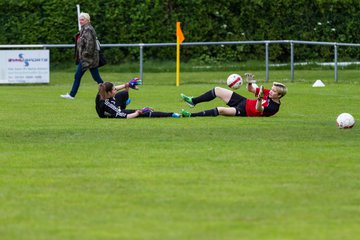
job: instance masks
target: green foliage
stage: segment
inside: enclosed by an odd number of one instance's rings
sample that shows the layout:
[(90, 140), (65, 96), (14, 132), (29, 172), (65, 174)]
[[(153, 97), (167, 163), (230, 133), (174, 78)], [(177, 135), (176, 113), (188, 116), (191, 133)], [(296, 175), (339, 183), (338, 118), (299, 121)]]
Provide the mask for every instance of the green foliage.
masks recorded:
[[(216, 1), (196, 0), (166, 0), (162, 1), (156, 0), (131, 1), (121, 0), (116, 1), (84, 0), (80, 1), (70, 0), (65, 1), (61, 0), (13, 0), (9, 1), (0, 1), (0, 8), (3, 12), (0, 16), (0, 44), (38, 44), (45, 43), (49, 44), (72, 43), (72, 37), (77, 31), (77, 21), (76, 4), (80, 4), (81, 10), (90, 13), (92, 22), (98, 34), (99, 39), (104, 43), (145, 43), (176, 42), (175, 25), (176, 21), (180, 21), (185, 37), (185, 41), (192, 42), (227, 41), (258, 40), (297, 40), (359, 43), (360, 39), (358, 32), (360, 31), (360, 6), (356, 0), (337, 1), (281, 0), (220, 0)], [(263, 59), (264, 48), (255, 46), (235, 46), (231, 48), (225, 48), (216, 46), (206, 47), (194, 47), (188, 46), (182, 48), (182, 57), (185, 62), (195, 58), (204, 61), (242, 61), (246, 59)], [(139, 60), (138, 50), (121, 48), (116, 50), (109, 50), (108, 58), (109, 62), (117, 63), (132, 60)], [(144, 58), (151, 59), (165, 60), (172, 59), (174, 55), (174, 48), (157, 47), (148, 49), (144, 53)], [(303, 58), (324, 60), (328, 59), (334, 53), (327, 47), (303, 48)], [(289, 62), (289, 47), (285, 45), (271, 45), (269, 58), (274, 61)], [(52, 54), (52, 61), (60, 62), (73, 59), (67, 51), (55, 50)], [(344, 58), (357, 59), (360, 52), (359, 48), (348, 48), (343, 52)]]

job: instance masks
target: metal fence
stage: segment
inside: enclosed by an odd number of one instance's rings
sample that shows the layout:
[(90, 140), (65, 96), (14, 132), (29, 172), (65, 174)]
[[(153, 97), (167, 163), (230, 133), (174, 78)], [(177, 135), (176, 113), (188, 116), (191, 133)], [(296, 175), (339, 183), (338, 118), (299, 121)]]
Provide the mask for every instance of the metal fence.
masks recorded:
[[(307, 41), (287, 40), (265, 40), (263, 41), (240, 41), (218, 42), (184, 42), (180, 45), (185, 46), (194, 46), (217, 45), (235, 45), (250, 44), (248, 45), (257, 44), (265, 44), (265, 60), (266, 76), (265, 80), (268, 81), (269, 79), (269, 44), (290, 44), (290, 77), (291, 81), (294, 81), (294, 44), (313, 45), (325, 45), (334, 47), (334, 81), (337, 82), (338, 80), (338, 46), (353, 47), (360, 47), (360, 44), (348, 43), (326, 42)], [(143, 49), (146, 47), (159, 47), (172, 46), (176, 47), (176, 43), (140, 43), (138, 44), (102, 44), (101, 46), (105, 48), (110, 47), (138, 47), (140, 51), (139, 62), (139, 70), (140, 76), (143, 80)], [(71, 48), (75, 46), (72, 44), (37, 44), (33, 45), (0, 45), (0, 49), (25, 48), (41, 48), (45, 49), (52, 48)]]

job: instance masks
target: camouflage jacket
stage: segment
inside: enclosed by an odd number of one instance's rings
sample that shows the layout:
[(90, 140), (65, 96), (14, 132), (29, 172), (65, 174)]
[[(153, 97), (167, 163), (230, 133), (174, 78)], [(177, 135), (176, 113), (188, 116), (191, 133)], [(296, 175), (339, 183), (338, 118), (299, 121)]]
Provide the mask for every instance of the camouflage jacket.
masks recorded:
[(90, 68), (94, 68), (98, 67), (99, 61), (99, 52), (97, 49), (96, 37), (96, 33), (94, 29), (91, 25), (90, 23), (82, 26), (80, 31), (80, 35), (77, 41), (76, 51), (77, 51), (76, 55), (81, 63), (82, 65), (82, 70), (84, 71)]

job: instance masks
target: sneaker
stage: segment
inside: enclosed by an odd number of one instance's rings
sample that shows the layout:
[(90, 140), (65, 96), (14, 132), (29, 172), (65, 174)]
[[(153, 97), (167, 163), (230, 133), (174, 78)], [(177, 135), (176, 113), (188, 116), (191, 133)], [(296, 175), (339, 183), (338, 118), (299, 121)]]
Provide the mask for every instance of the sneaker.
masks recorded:
[(67, 99), (71, 99), (72, 100), (76, 98), (73, 97), (68, 93), (64, 95), (60, 95), (61, 98)]
[(178, 113), (173, 113), (171, 117), (175, 118), (179, 118), (182, 116)]
[(182, 117), (191, 117), (191, 113), (183, 109), (182, 108), (181, 113)]
[(194, 103), (193, 105), (192, 98), (193, 97), (189, 97), (181, 93), (180, 97), (181, 95), (181, 97), (190, 107), (194, 107), (195, 105)]

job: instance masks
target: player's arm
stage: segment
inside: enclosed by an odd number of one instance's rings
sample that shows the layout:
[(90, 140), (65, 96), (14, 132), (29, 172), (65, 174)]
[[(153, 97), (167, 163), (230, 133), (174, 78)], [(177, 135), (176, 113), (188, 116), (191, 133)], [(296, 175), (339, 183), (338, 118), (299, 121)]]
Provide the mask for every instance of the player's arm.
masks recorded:
[(254, 79), (254, 75), (251, 73), (245, 73), (247, 85), (246, 87), (248, 91), (255, 94), (256, 92), (256, 87), (253, 86), (255, 85), (251, 85), (257, 81), (255, 80)]
[(248, 91), (255, 94), (256, 92), (256, 88), (251, 84), (253, 83), (247, 83), (247, 86), (246, 87)]
[(118, 91), (123, 89), (128, 88), (127, 83), (123, 84), (115, 86), (115, 90)]
[(263, 93), (264, 87), (262, 86), (260, 86), (260, 90), (259, 91), (257, 100), (256, 104), (256, 108), (259, 112), (263, 112), (264, 111), (264, 107), (262, 105), (262, 101), (264, 93), (264, 91)]
[(139, 116), (141, 112), (140, 110), (137, 110), (133, 113), (127, 114), (127, 118), (126, 116), (127, 119), (135, 118)]
[(116, 91), (118, 91), (122, 89), (127, 89), (131, 88), (137, 90), (138, 90), (138, 87), (137, 86), (142, 84), (142, 80), (139, 78), (134, 78), (132, 79), (128, 82), (127, 83), (116, 86), (115, 87)]
[(136, 110), (134, 113), (128, 114), (127, 115), (127, 119), (134, 118), (135, 118), (141, 115), (151, 112), (153, 112), (153, 108), (149, 107), (144, 107), (144, 108)]

